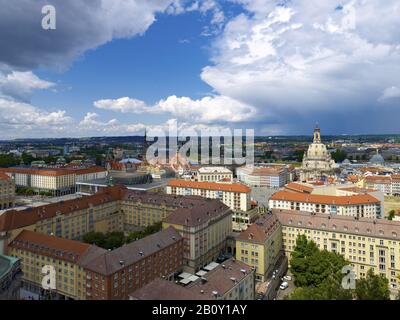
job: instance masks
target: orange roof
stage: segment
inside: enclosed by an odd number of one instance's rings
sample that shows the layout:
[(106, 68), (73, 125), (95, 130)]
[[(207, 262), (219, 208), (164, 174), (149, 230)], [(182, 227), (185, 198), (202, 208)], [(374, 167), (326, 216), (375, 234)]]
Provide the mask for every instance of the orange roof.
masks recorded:
[(48, 176), (58, 176), (74, 174), (74, 172), (73, 171), (60, 168), (44, 169), (25, 168), (21, 168), (14, 167), (10, 168), (0, 168), (0, 172), (7, 173), (13, 173), (32, 174)]
[(343, 205), (356, 204), (375, 203), (379, 203), (380, 201), (374, 197), (368, 194), (360, 194), (348, 196), (332, 196), (312, 194), (305, 194), (286, 191), (279, 191), (271, 197), (271, 201), (272, 200), (295, 201), (300, 202), (322, 204), (330, 204)]
[(97, 166), (93, 166), (93, 167), (78, 169), (69, 169), (76, 173), (78, 175), (93, 173), (101, 172), (105, 172), (106, 170), (105, 168)]
[(375, 176), (367, 176), (365, 179), (366, 182), (379, 183), (391, 183), (391, 177), (389, 176), (381, 176), (377, 175)]
[(290, 182), (292, 183), (288, 183), (285, 187), (287, 189), (298, 192), (309, 193), (313, 191), (313, 188), (309, 186), (308, 186), (298, 183)]
[(27, 230), (22, 230), (19, 234), (9, 245), (12, 248), (21, 249), (25, 251), (33, 252), (42, 255), (73, 262), (77, 262), (81, 257), (92, 245), (81, 242), (47, 235)]
[(168, 186), (175, 187), (179, 187), (197, 189), (218, 190), (222, 191), (235, 192), (248, 193), (252, 190), (247, 186), (242, 184), (236, 183), (231, 184), (211, 182), (201, 182), (182, 180), (176, 179), (172, 179), (168, 181)]
[(11, 177), (4, 173), (0, 172), (0, 180), (10, 180), (11, 178)]

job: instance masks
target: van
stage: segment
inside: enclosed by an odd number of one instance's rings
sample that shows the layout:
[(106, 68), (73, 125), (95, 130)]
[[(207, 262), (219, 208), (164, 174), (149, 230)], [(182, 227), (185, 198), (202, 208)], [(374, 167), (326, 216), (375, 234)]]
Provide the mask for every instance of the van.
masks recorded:
[(285, 290), (288, 286), (288, 282), (284, 282), (280, 285), (280, 289), (282, 290)]

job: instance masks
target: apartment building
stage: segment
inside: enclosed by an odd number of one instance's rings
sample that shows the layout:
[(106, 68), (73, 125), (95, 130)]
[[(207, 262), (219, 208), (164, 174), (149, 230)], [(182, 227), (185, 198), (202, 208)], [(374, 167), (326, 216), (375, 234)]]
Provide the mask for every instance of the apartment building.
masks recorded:
[(261, 217), (253, 224), (251, 225), (236, 238), (236, 258), (246, 264), (254, 268), (256, 275), (256, 280), (261, 281), (265, 281), (269, 272), (271, 271), (279, 258), (283, 254), (282, 249), (282, 234), (281, 225), (276, 215), (266, 214)]
[(197, 206), (192, 208), (178, 208), (163, 220), (163, 228), (167, 228), (171, 226), (180, 233), (184, 240), (184, 261), (183, 259), (184, 270), (193, 274), (209, 263), (216, 260), (219, 255), (225, 251), (226, 247), (226, 238), (232, 231), (232, 211), (225, 205), (219, 201), (210, 199)]
[(264, 164), (256, 164), (258, 165), (246, 166), (237, 168), (236, 172), (238, 180), (251, 187), (265, 187), (271, 189), (278, 189), (284, 186), (290, 180), (288, 167), (286, 165)]
[(232, 171), (227, 168), (223, 167), (202, 167), (198, 169), (196, 180), (200, 182), (217, 182), (223, 180), (227, 180), (232, 181), (233, 179), (233, 175)]
[(48, 204), (42, 206), (24, 209), (25, 210), (9, 210), (0, 215), (0, 253), (7, 253), (7, 246), (23, 229), (34, 231), (45, 234), (74, 240), (79, 239), (85, 234), (91, 231), (104, 232), (119, 231), (124, 229), (124, 216), (118, 201), (120, 200), (126, 190), (124, 187), (117, 186), (111, 188), (105, 189), (95, 195), (71, 200)]
[(172, 194), (188, 196), (189, 195), (195, 195), (212, 199), (218, 199), (235, 211), (248, 211), (251, 207), (251, 200), (250, 195), (251, 189), (243, 184), (235, 183), (200, 182), (191, 181), (175, 179), (172, 179), (168, 181), (166, 189), (166, 194)]
[(15, 184), (13, 180), (7, 175), (3, 173), (0, 172), (0, 210), (8, 209), (13, 207), (15, 202)]
[(382, 192), (386, 195), (391, 196), (400, 196), (400, 175), (398, 174), (394, 174), (392, 175), (385, 176), (379, 175), (374, 175), (366, 176), (363, 181), (365, 187), (369, 188), (376, 189)]
[(42, 284), (43, 277), (42, 268), (46, 266), (50, 266), (54, 268), (55, 274), (55, 290), (46, 291), (54, 298), (58, 298), (63, 297), (73, 299), (85, 299), (86, 294), (85, 271), (81, 263), (103, 254), (108, 251), (98, 247), (80, 242), (47, 235), (27, 230), (23, 230), (9, 245), (9, 254), (14, 257), (21, 259), (21, 266), (23, 274), (22, 287), (30, 291), (43, 295), (45, 294)]
[(13, 257), (8, 256), (0, 255), (0, 300), (15, 300), (19, 299), (20, 295), (20, 291), (22, 274), (21, 268), (20, 259)]
[[(24, 230), (10, 243), (9, 248), (10, 255), (20, 259), (23, 273), (23, 287), (30, 291), (43, 295), (51, 294), (53, 298), (60, 298), (86, 300), (116, 300), (127, 299), (129, 293), (151, 281), (156, 277), (168, 277), (182, 268), (183, 250), (182, 238), (172, 227), (111, 251), (106, 250), (95, 246), (80, 242), (42, 234), (32, 231)], [(43, 274), (41, 269), (45, 266), (54, 267), (56, 279), (55, 289), (46, 292), (42, 287)]]
[(343, 215), (357, 217), (364, 217), (372, 219), (382, 218), (381, 217), (383, 211), (381, 201), (375, 197), (367, 193), (363, 194), (338, 195), (312, 194), (282, 190), (275, 193), (269, 201), (269, 207), (272, 209), (283, 209), (297, 211), (302, 211), (335, 215)]
[(59, 196), (74, 193), (76, 189), (75, 184), (78, 181), (86, 181), (92, 179), (106, 177), (107, 171), (103, 168), (98, 167), (82, 168), (67, 167), (63, 168), (31, 167), (13, 167), (9, 168), (0, 168), (0, 173), (4, 173), (13, 179), (16, 186), (19, 187), (31, 188), (35, 193), (44, 192), (49, 192), (54, 196)]
[(86, 272), (86, 299), (91, 300), (123, 300), (128, 299), (128, 294), (144, 286), (158, 277), (171, 278), (175, 272), (182, 270), (184, 245), (183, 244), (183, 238), (171, 227), (108, 252), (89, 261), (83, 265)]
[(202, 276), (195, 281), (185, 286), (177, 284), (173, 282), (158, 278), (154, 280), (142, 288), (130, 294), (130, 300), (254, 300), (255, 294), (255, 274), (253, 269), (240, 261), (233, 259), (229, 259), (210, 271), (204, 271)]
[(358, 278), (365, 277), (370, 268), (377, 274), (382, 274), (389, 280), (390, 288), (397, 290), (400, 286), (400, 222), (396, 221), (376, 220), (318, 213), (316, 214), (308, 212), (278, 209), (274, 209), (273, 212), (278, 218), (282, 226), (283, 247), (288, 257), (295, 248), (297, 236), (301, 234), (306, 235), (308, 240), (313, 240), (321, 250), (327, 250), (332, 252), (336, 252), (342, 255), (351, 263)]

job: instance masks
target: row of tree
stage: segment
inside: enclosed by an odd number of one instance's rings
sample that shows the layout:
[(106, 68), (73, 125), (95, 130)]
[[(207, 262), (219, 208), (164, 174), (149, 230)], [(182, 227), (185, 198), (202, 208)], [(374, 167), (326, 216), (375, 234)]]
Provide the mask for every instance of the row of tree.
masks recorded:
[(132, 232), (126, 236), (123, 232), (111, 232), (107, 233), (95, 232), (90, 232), (86, 234), (82, 237), (82, 241), (86, 243), (93, 244), (105, 249), (114, 249), (120, 247), (125, 244), (135, 241), (157, 232), (162, 229), (162, 222), (157, 223), (149, 226), (140, 231)]
[[(390, 299), (390, 293), (388, 280), (382, 275), (375, 275), (370, 269), (365, 278), (356, 280), (351, 274), (346, 274), (346, 267), (351, 265), (342, 255), (324, 250), (320, 250), (313, 241), (308, 241), (305, 235), (300, 235), (297, 239), (295, 248), (291, 257), (291, 271), (294, 277), (295, 284), (297, 288), (286, 298), (292, 300), (348, 300), (352, 299), (367, 300), (386, 300)], [(350, 284), (354, 283), (355, 287)]]

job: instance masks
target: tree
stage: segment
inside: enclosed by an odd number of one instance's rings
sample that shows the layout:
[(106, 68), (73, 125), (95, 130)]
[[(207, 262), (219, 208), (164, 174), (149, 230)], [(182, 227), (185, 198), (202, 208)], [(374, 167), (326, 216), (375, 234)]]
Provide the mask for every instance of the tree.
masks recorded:
[(334, 159), (336, 163), (340, 163), (341, 162), (347, 158), (347, 156), (346, 152), (345, 152), (341, 150), (337, 149), (336, 151), (331, 154), (332, 158)]
[(395, 210), (391, 210), (390, 212), (389, 210), (388, 218), (386, 219), (390, 220), (394, 220), (393, 219), (395, 216)]
[(298, 288), (290, 295), (289, 299), (294, 300), (344, 300), (352, 298), (352, 292), (343, 288), (341, 283), (343, 276), (342, 271), (343, 267), (349, 264), (341, 255), (331, 252), (325, 250), (321, 251), (313, 241), (308, 241), (305, 235), (299, 235), (296, 241), (296, 246), (291, 256), (291, 272), (293, 273), (295, 284)]
[(390, 295), (389, 284), (388, 280), (383, 274), (375, 275), (371, 269), (368, 270), (366, 278), (360, 279), (356, 281), (356, 287), (355, 291), (357, 299), (362, 300), (390, 300)]
[(94, 232), (92, 231), (82, 236), (82, 241), (86, 243), (93, 244), (98, 246), (104, 248), (105, 244), (105, 236), (103, 233), (99, 232)]

